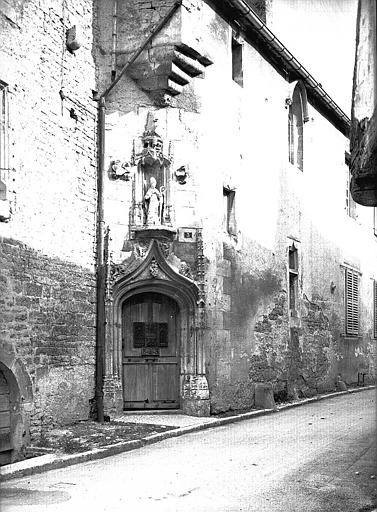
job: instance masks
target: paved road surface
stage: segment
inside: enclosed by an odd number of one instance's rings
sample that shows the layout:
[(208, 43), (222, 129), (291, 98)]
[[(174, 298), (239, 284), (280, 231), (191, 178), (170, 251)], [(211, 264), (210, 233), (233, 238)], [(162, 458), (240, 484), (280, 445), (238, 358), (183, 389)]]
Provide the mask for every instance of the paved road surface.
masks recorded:
[(39, 475), (1, 483), (1, 512), (65, 511), (152, 512), (228, 512), (239, 511), (262, 512), (352, 512), (372, 510), (372, 496), (376, 497), (375, 486), (377, 479), (370, 478), (375, 474), (375, 390), (341, 396), (274, 414), (169, 440), (131, 452)]

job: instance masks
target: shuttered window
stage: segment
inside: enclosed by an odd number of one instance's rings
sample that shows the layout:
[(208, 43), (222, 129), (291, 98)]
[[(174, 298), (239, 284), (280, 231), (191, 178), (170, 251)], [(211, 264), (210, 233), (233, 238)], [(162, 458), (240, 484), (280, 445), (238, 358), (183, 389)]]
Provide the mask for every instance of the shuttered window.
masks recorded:
[(377, 338), (377, 282), (375, 279), (373, 282), (373, 301), (374, 321), (374, 338)]
[(346, 313), (346, 334), (355, 335), (359, 335), (359, 274), (351, 269), (347, 268), (345, 274), (345, 291)]

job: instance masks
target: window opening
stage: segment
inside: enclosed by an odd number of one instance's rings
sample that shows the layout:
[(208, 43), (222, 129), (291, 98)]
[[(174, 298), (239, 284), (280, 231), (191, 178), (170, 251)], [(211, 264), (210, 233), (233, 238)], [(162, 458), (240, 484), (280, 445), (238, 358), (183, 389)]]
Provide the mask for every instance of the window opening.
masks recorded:
[(0, 169), (4, 170), (9, 168), (8, 155), (9, 144), (8, 143), (8, 94), (7, 96), (8, 88), (4, 82), (0, 81)]
[(236, 236), (237, 232), (236, 228), (235, 209), (235, 190), (223, 187), (224, 208), (225, 228), (229, 235)]
[(350, 165), (350, 155), (347, 151), (345, 154), (345, 162), (347, 166), (346, 173), (346, 207), (345, 207), (347, 215), (354, 219), (356, 219), (357, 216), (356, 211), (356, 203), (353, 199), (351, 194), (350, 187), (351, 179), (352, 175), (349, 167)]
[(303, 101), (300, 89), (296, 86), (294, 90), (291, 103), (289, 107), (288, 123), (289, 162), (294, 165), (296, 165), (302, 172), (303, 168), (303, 126), (304, 122), (303, 113)]
[(243, 65), (242, 58), (243, 48), (241, 44), (234, 38), (232, 38), (232, 78), (235, 82), (241, 86), (243, 86)]

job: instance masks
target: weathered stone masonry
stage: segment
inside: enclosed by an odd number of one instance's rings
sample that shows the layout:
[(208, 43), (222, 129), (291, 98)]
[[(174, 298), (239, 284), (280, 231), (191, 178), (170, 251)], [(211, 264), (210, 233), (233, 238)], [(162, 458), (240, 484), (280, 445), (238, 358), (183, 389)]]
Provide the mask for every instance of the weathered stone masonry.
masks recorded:
[[(367, 379), (373, 380), (369, 279), (375, 272), (368, 262), (360, 261), (350, 240), (337, 240), (338, 231), (350, 229), (355, 237), (373, 250), (373, 239), (368, 235), (362, 238), (356, 225), (349, 226), (342, 198), (326, 196), (320, 209), (313, 198), (323, 196), (319, 176), (331, 180), (328, 190), (342, 190), (346, 170), (342, 161), (348, 140), (317, 110), (305, 102), (304, 153), (303, 170), (288, 161), (287, 134), (289, 104), (297, 82), (276, 71), (248, 40), (246, 35), (231, 29), (226, 19), (211, 9), (206, 1), (185, 3), (113, 90), (107, 104), (107, 162), (110, 168), (106, 199), (107, 219), (111, 235), (110, 251), (115, 266), (120, 263), (131, 272), (134, 265), (141, 264), (145, 253), (139, 251), (128, 222), (128, 212), (133, 208), (132, 191), (135, 168), (126, 165), (132, 155), (139, 152), (145, 124), (149, 115), (156, 120), (156, 128), (172, 158), (170, 162), (175, 193), (173, 203), (177, 230), (202, 228), (204, 268), (203, 280), (205, 291), (202, 313), (203, 358), (212, 412), (253, 406), (255, 383), (270, 383), (278, 400), (293, 396), (307, 396), (335, 387), (339, 373), (347, 383), (356, 382), (360, 371), (365, 370)], [(115, 57), (111, 30), (110, 2), (102, 1), (97, 10), (99, 90), (105, 87), (112, 71), (118, 73), (122, 65), (169, 9), (170, 3), (156, 1), (143, 5), (136, 1), (118, 2), (119, 13)], [(350, 340), (344, 333), (344, 265), (347, 261), (363, 271), (360, 336)], [(297, 279), (296, 312), (290, 312), (288, 249), (294, 242), (299, 249), (299, 269)], [(232, 79), (232, 38), (238, 38), (243, 54), (243, 88)], [(234, 191), (236, 227), (225, 228), (224, 191)], [(180, 247), (173, 241), (168, 261), (178, 260), (190, 265), (189, 243)], [(111, 171), (114, 160), (123, 165), (124, 181), (117, 181), (116, 172)], [(181, 71), (195, 66), (191, 59), (203, 72), (188, 79)], [(120, 379), (117, 385), (108, 388), (113, 394), (108, 406), (115, 407), (114, 397), (122, 391)], [(259, 8), (264, 20), (269, 2), (246, 2)], [(177, 169), (186, 169), (184, 184), (177, 182)], [(189, 59), (184, 64), (180, 51)], [(129, 256), (133, 252), (139, 263)]]
[[(6, 87), (8, 114), (3, 123), (7, 130), (0, 151), (7, 154), (5, 168), (1, 172), (1, 179), (5, 180), (10, 215), (7, 222), (0, 222), (1, 327), (0, 342), (0, 364), (13, 398), (10, 414), (12, 429), (11, 449), (1, 453), (0, 464), (21, 456), (22, 447), (41, 438), (45, 430), (55, 425), (88, 418), (90, 407), (89, 400), (94, 396), (95, 306), (95, 283), (94, 268), (96, 193), (96, 104), (93, 98), (95, 75), (92, 53), (92, 1), (86, 0), (78, 1), (7, 1), (0, 1), (0, 80)], [(67, 31), (75, 25), (81, 46), (74, 54), (67, 48)]]
[[(344, 151), (348, 143), (344, 135), (318, 109), (306, 104), (303, 166), (299, 167), (288, 159), (287, 134), (289, 110), (295, 88), (305, 92), (305, 85), (280, 69), (265, 47), (256, 49), (248, 23), (239, 32), (226, 16), (236, 14), (241, 1), (224, 15), (220, 7), (201, 0), (186, 0), (106, 98), (105, 211), (107, 281), (104, 395), (106, 412), (121, 411), (125, 405), (151, 407), (149, 382), (163, 382), (151, 405), (181, 408), (190, 415), (253, 407), (256, 383), (272, 385), (276, 398), (312, 394), (334, 387), (339, 374), (348, 383), (354, 383), (362, 370), (367, 381), (374, 379), (371, 280), (377, 278), (375, 263), (364, 255), (376, 252), (375, 241), (344, 211), (343, 196), (333, 191), (345, 189)], [(20, 1), (0, 0), (0, 84), (9, 105), (7, 161), (0, 178), (7, 184), (8, 217), (0, 216), (0, 247), (0, 385), (8, 381), (13, 449), (0, 460), (17, 458), (23, 445), (41, 438), (47, 427), (89, 417), (89, 401), (94, 395), (95, 314), (96, 170), (96, 99), (106, 89), (128, 59), (172, 7), (172, 0), (119, 0), (114, 18), (114, 1), (66, 0)], [(345, 265), (360, 271), (360, 336), (345, 337), (344, 287)], [(293, 242), (299, 250), (295, 309), (291, 312), (288, 255)], [(125, 331), (124, 311), (135, 313), (133, 329), (144, 322), (147, 334), (143, 348), (132, 346), (134, 338)], [(232, 79), (233, 41), (242, 47), (242, 84)], [(266, 22), (274, 2), (248, 0)], [(68, 51), (66, 39), (69, 28), (78, 35), (76, 52)], [(164, 333), (173, 326), (175, 353), (168, 354)], [(173, 361), (176, 374), (162, 369)], [(348, 239), (341, 239), (340, 232), (350, 233)]]
[(43, 431), (54, 425), (88, 417), (89, 399), (93, 397), (94, 363), (95, 289), (91, 273), (73, 264), (46, 256), (14, 240), (2, 239), (0, 247), (1, 267), (1, 303), (0, 330), (2, 351), (20, 360), (32, 383), (33, 403), (28, 412), (30, 424), (30, 435), (33, 440), (43, 435)]

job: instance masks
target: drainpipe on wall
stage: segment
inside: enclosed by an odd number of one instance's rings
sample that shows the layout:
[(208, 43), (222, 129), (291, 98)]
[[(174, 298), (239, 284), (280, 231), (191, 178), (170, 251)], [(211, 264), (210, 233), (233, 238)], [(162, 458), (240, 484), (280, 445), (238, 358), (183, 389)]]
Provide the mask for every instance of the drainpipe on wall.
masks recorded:
[(97, 145), (98, 163), (97, 186), (97, 232), (96, 255), (96, 366), (95, 400), (97, 411), (97, 421), (103, 424), (104, 418), (103, 387), (104, 376), (106, 317), (105, 303), (106, 287), (106, 279), (105, 242), (104, 190), (105, 180), (105, 120), (106, 98), (111, 91), (120, 80), (127, 70), (145, 49), (156, 35), (167, 23), (182, 4), (182, 0), (178, 0), (151, 32), (151, 33), (140, 47), (134, 53), (120, 71), (119, 75), (113, 79), (112, 83), (107, 88), (98, 98), (98, 130)]
[(96, 378), (95, 395), (97, 414), (97, 421), (103, 424), (104, 418), (103, 395), (104, 354), (105, 326), (105, 297), (106, 263), (104, 257), (104, 233), (105, 229), (104, 208), (104, 177), (105, 125), (105, 99), (100, 97), (98, 108), (98, 163), (97, 186), (97, 238), (96, 255), (97, 263), (96, 274), (97, 278), (96, 287), (97, 296), (96, 305)]

